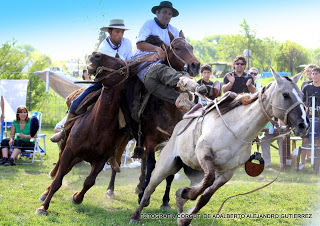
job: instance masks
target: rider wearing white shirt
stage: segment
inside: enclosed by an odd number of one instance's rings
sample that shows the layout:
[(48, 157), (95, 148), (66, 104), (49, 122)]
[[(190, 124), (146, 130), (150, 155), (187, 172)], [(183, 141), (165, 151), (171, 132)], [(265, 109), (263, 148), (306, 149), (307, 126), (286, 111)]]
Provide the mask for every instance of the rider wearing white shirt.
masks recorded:
[(157, 17), (152, 20), (149, 20), (145, 22), (145, 23), (140, 30), (139, 35), (138, 33), (137, 43), (145, 41), (147, 37), (148, 37), (151, 35), (159, 36), (162, 41), (166, 44), (169, 45), (170, 43), (170, 39), (168, 31), (169, 30), (175, 38), (179, 37), (179, 30), (173, 26), (169, 24), (166, 26), (161, 26), (161, 24), (159, 24), (159, 19), (158, 21)]
[[(137, 38), (137, 49), (145, 53), (155, 52), (153, 62), (138, 75), (141, 80), (149, 92), (161, 99), (176, 105), (180, 110), (187, 111), (195, 104), (187, 98), (189, 97), (184, 93), (180, 93), (175, 90), (178, 82), (183, 83), (183, 86), (187, 85), (192, 91), (200, 85), (192, 80), (187, 72), (178, 72), (172, 68), (164, 64), (160, 63), (166, 60), (166, 54), (160, 45), (155, 45), (145, 41), (151, 36), (149, 35), (158, 36), (162, 42), (170, 46), (170, 42), (169, 30), (174, 38), (184, 37), (183, 33), (178, 31), (178, 29), (169, 24), (171, 18), (179, 15), (179, 13), (173, 6), (171, 2), (167, 1), (162, 1), (159, 6), (155, 6), (151, 9), (152, 13), (156, 14), (156, 17), (152, 20), (147, 21), (142, 27)], [(142, 52), (137, 52), (138, 56)]]
[(126, 38), (122, 38), (121, 42), (118, 46), (114, 45), (110, 39), (110, 36), (103, 41), (102, 42), (99, 47), (98, 52), (104, 53), (104, 54), (115, 57), (117, 53), (122, 60), (130, 60), (132, 56), (132, 45), (130, 40)]

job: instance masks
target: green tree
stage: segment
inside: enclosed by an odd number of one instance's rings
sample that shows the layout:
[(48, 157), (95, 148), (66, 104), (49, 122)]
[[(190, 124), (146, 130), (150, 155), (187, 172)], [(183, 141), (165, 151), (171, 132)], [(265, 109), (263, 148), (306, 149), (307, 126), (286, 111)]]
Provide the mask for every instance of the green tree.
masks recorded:
[(276, 56), (277, 64), (277, 70), (280, 71), (286, 71), (291, 72), (292, 75), (297, 72), (297, 67), (300, 65), (304, 64), (308, 64), (309, 60), (309, 55), (307, 49), (296, 43), (289, 41), (285, 41), (280, 47), (277, 52)]
[[(40, 71), (50, 66), (51, 61), (49, 57), (44, 55), (30, 45), (16, 46), (16, 42), (14, 39), (11, 43), (9, 42), (4, 43), (0, 49), (0, 71), (1, 79), (30, 79), (32, 82), (32, 92), (31, 99), (32, 107), (35, 107), (37, 103), (42, 101), (46, 95), (45, 92), (45, 84), (40, 77), (34, 75), (34, 71)], [(29, 94), (26, 101), (29, 102)], [(28, 84), (28, 90), (30, 88), (30, 84)]]
[(226, 35), (222, 38), (220, 40), (218, 46), (217, 44), (217, 49), (218, 51), (216, 55), (217, 60), (221, 61), (230, 62), (237, 56), (239, 55), (243, 55), (243, 50), (246, 49), (247, 43), (247, 41), (245, 37), (239, 34), (235, 35)]

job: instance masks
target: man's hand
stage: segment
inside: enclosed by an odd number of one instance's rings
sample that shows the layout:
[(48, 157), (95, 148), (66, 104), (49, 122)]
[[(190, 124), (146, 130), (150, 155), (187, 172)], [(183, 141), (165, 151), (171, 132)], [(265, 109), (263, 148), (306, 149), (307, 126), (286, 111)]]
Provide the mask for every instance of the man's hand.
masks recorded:
[(252, 79), (249, 79), (246, 84), (246, 86), (250, 86), (252, 83)]
[(154, 62), (158, 60), (159, 58), (157, 54), (153, 54), (151, 55), (150, 55), (144, 58), (143, 61), (149, 61)]
[(233, 84), (235, 80), (235, 78), (232, 72), (230, 75), (230, 73), (226, 73), (228, 74), (226, 75), (228, 80), (229, 80), (229, 82)]
[(166, 57), (166, 53), (164, 51), (161, 47), (159, 47), (156, 49), (156, 53), (157, 52), (159, 56), (158, 59), (159, 59), (160, 56), (160, 58), (163, 62), (164, 60), (165, 62)]

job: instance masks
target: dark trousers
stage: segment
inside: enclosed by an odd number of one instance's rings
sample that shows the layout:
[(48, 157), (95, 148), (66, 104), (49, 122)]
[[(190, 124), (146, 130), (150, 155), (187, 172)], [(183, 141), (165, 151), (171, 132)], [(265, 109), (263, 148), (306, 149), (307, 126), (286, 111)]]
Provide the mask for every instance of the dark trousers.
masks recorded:
[(188, 73), (184, 72), (178, 72), (174, 69), (166, 65), (162, 64), (158, 64), (151, 67), (145, 76), (145, 86), (148, 90), (150, 92), (154, 95), (161, 99), (172, 103), (175, 104), (175, 102), (180, 93), (175, 90), (175, 86), (176, 87), (180, 77), (185, 76), (189, 76)]
[(81, 93), (76, 99), (72, 101), (69, 111), (69, 113), (74, 114), (77, 108), (82, 101), (86, 96), (92, 92), (96, 91), (102, 88), (102, 84), (100, 83), (94, 83), (94, 84), (90, 86)]

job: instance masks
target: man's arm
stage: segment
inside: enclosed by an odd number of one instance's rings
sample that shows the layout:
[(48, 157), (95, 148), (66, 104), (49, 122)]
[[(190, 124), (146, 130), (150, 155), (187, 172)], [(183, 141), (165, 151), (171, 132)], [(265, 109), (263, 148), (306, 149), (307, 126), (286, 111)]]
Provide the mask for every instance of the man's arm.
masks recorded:
[(165, 61), (166, 57), (166, 55), (164, 51), (163, 52), (162, 48), (151, 44), (143, 41), (137, 43), (137, 48), (142, 51), (146, 51), (157, 52), (160, 57), (163, 60), (161, 61)]
[(233, 86), (235, 79), (232, 73), (230, 74), (231, 73), (227, 73), (223, 81), (224, 83), (223, 87), (222, 85), (222, 90), (224, 93), (231, 90)]

